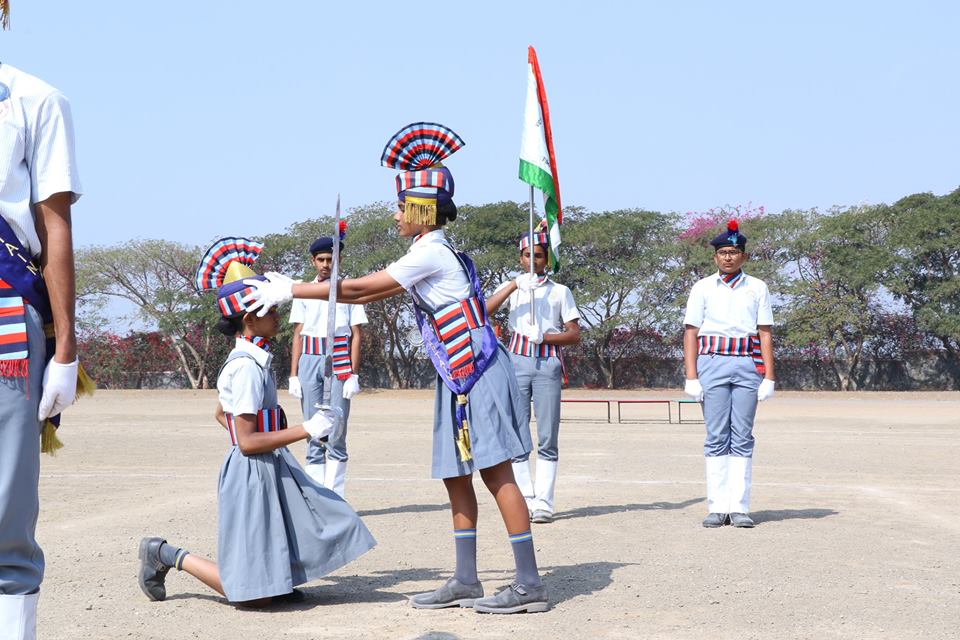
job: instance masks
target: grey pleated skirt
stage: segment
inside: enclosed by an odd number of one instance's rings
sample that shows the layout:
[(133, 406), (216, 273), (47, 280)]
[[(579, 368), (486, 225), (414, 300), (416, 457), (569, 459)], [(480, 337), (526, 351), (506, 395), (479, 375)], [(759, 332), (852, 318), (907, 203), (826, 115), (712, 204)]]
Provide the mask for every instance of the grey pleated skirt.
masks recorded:
[(222, 585), (228, 600), (239, 602), (291, 593), (294, 586), (320, 578), (354, 560), (377, 544), (353, 509), (336, 494), (313, 481), (285, 447), (268, 453), (244, 456), (237, 446), (231, 446), (221, 468), (218, 491), (218, 563)]
[[(496, 357), (468, 394), (467, 412), (471, 444), (472, 461), (460, 461), (456, 442), (458, 425), (455, 417), (456, 395), (445, 386), (438, 375), (433, 436), (432, 478), (446, 478), (467, 475), (476, 470), (494, 466), (506, 460), (522, 456), (530, 452), (532, 447), (529, 425), (520, 423), (520, 394), (513, 367), (506, 349), (498, 343)], [(474, 329), (471, 333), (474, 352), (479, 353), (482, 341), (483, 329)]]

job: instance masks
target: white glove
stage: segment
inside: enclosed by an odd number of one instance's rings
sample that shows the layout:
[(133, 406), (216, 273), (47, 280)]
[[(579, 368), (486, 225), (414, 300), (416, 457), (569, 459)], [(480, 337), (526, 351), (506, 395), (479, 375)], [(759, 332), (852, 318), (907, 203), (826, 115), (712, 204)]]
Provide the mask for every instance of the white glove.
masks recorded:
[(357, 374), (353, 374), (343, 383), (342, 396), (345, 400), (349, 400), (354, 396), (360, 392), (359, 378)]
[(308, 420), (303, 423), (303, 427), (313, 439), (321, 439), (330, 436), (337, 428), (341, 419), (342, 414), (338, 408), (322, 406), (317, 406), (317, 412)]
[(288, 391), (290, 395), (298, 399), (303, 399), (303, 394), (301, 384), (297, 376), (290, 376), (289, 379), (289, 386)]
[(704, 397), (703, 389), (699, 379), (687, 379), (685, 382), (684, 393), (690, 396), (694, 400), (698, 402), (702, 402)]
[(247, 305), (247, 311), (253, 311), (259, 309), (257, 315), (262, 318), (273, 307), (293, 299), (292, 287), (295, 281), (287, 276), (274, 272), (268, 272), (264, 274), (268, 281), (249, 279), (245, 279), (242, 283), (256, 288), (240, 301)]
[(526, 272), (518, 276), (514, 281), (519, 291), (524, 293), (528, 293), (540, 286), (539, 278), (535, 275), (531, 276), (530, 272)]
[(775, 388), (775, 382), (776, 381), (764, 378), (759, 387), (757, 396), (759, 401), (763, 401), (773, 396)]
[(42, 421), (51, 416), (58, 414), (75, 401), (78, 373), (78, 359), (68, 364), (57, 363), (52, 357), (45, 369), (42, 382), (43, 388), (38, 410), (38, 420)]
[(543, 333), (539, 326), (534, 324), (530, 324), (527, 320), (522, 319), (518, 321), (516, 331), (521, 335), (527, 338), (531, 343), (539, 345), (543, 342)]

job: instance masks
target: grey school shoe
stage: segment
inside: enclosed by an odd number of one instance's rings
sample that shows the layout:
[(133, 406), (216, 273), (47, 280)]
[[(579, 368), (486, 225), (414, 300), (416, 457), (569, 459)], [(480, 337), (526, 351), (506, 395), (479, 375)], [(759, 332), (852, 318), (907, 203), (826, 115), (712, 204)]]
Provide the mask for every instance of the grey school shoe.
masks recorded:
[(742, 513), (731, 513), (730, 518), (732, 526), (739, 528), (753, 528), (755, 524), (748, 514)]
[(141, 589), (148, 598), (153, 601), (162, 601), (166, 598), (165, 583), (165, 577), (171, 567), (160, 561), (159, 548), (167, 541), (158, 537), (145, 537), (140, 541), (138, 554), (141, 564), (138, 575), (138, 582)]
[(514, 583), (493, 596), (476, 600), (473, 606), (476, 612), (503, 614), (508, 614), (525, 612), (529, 613), (544, 612), (549, 609), (549, 604), (547, 592), (545, 585), (530, 587), (518, 583)]
[(728, 521), (728, 515), (719, 513), (711, 513), (702, 521), (702, 526), (706, 528), (718, 528), (724, 526)]
[(467, 585), (462, 583), (453, 576), (446, 583), (434, 591), (415, 595), (410, 598), (411, 607), (423, 609), (437, 609), (458, 606), (464, 608), (473, 607), (476, 600), (483, 597), (484, 591), (481, 583)]
[(554, 515), (550, 512), (542, 509), (538, 509), (533, 511), (530, 518), (531, 522), (541, 524), (548, 523), (552, 523), (554, 520)]

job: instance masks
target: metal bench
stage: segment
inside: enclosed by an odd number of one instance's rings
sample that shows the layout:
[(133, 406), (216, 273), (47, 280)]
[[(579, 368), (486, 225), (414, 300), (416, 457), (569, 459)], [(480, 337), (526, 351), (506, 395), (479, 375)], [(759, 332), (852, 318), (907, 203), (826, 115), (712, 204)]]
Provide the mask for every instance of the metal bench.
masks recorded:
[[(672, 424), (671, 400), (661, 399), (616, 399), (611, 401), (617, 403), (617, 411), (618, 423), (622, 423), (621, 404), (661, 404), (666, 405), (668, 422)], [(642, 420), (630, 420), (630, 422), (642, 422)]]
[(682, 399), (680, 400), (676, 400), (678, 406), (677, 407), (678, 423), (702, 423), (705, 421), (702, 419), (692, 419), (684, 420), (682, 417), (682, 405), (689, 404), (700, 405), (701, 403), (695, 400), (689, 399)]
[[(607, 422), (612, 424), (611, 405), (612, 400), (604, 399), (580, 399), (576, 398), (572, 399), (565, 398), (561, 398), (561, 403), (602, 403), (607, 405)], [(562, 418), (562, 412), (561, 414), (561, 420)]]

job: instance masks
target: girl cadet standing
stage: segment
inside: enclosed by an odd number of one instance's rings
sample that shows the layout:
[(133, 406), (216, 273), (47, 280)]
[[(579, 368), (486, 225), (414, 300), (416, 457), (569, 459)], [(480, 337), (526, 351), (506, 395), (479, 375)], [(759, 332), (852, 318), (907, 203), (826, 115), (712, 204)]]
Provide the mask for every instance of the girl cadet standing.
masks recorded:
[[(536, 415), (538, 443), (535, 483), (531, 477), (529, 455), (513, 460), (514, 475), (527, 503), (533, 523), (551, 523), (554, 518), (554, 498), (557, 474), (561, 390), (564, 378), (561, 347), (579, 343), (580, 338), (579, 313), (569, 288), (550, 279), (547, 274), (547, 251), (550, 243), (542, 220), (531, 244), (529, 233), (523, 235), (519, 242), (520, 263), (524, 273), (516, 279), (501, 284), (486, 302), (487, 311), (490, 316), (505, 303), (509, 304), (509, 325), (513, 335), (509, 344), (510, 358), (515, 368), (521, 395), (521, 423), (529, 426), (531, 397)], [(531, 324), (530, 292), (532, 288), (535, 302), (535, 323)], [(531, 281), (529, 272), (532, 253), (536, 278)]]
[[(448, 245), (441, 226), (456, 218), (453, 175), (439, 162), (464, 145), (456, 133), (441, 125), (421, 122), (403, 128), (388, 142), (381, 159), (382, 165), (404, 171), (397, 177), (398, 209), (394, 217), (399, 235), (415, 239), (407, 254), (381, 271), (356, 279), (346, 279), (339, 282), (338, 301), (359, 304), (410, 292), (425, 346), (438, 373), (433, 434), (433, 476), (444, 480), (453, 513), (456, 571), (439, 589), (410, 598), (415, 608), (471, 607), (480, 612), (505, 613), (546, 611), (549, 602), (538, 572), (526, 505), (513, 477), (510, 459), (526, 455), (531, 449), (529, 430), (520, 424), (519, 392), (507, 352), (498, 344), (486, 316), (484, 300), (471, 260)], [(478, 509), (472, 482), (472, 472), (477, 469), (495, 499), (509, 533), (516, 564), (516, 581), (498, 593), (486, 599), (476, 571), (476, 529)], [(269, 274), (269, 283), (249, 281), (256, 291), (248, 297), (263, 306), (260, 313), (291, 297), (327, 298), (330, 283), (296, 284), (280, 275)]]
[[(307, 449), (305, 470), (318, 482), (343, 497), (348, 456), (346, 443), (347, 427), (352, 397), (360, 392), (359, 373), (361, 350), (361, 325), (368, 322), (363, 305), (337, 304), (335, 335), (333, 349), (333, 369), (331, 402), (341, 409), (343, 422), (335, 437), (326, 443), (311, 440)], [(323, 399), (328, 303), (324, 300), (294, 300), (290, 311), (289, 322), (295, 325), (293, 337), (289, 389), (291, 395), (300, 399), (304, 419), (310, 419), (316, 411), (315, 406)], [(333, 237), (319, 237), (310, 245), (311, 261), (318, 274), (314, 282), (321, 282), (330, 278), (333, 255)], [(341, 234), (339, 248), (342, 253), (344, 247)]]
[(714, 528), (729, 523), (736, 527), (754, 527), (749, 511), (754, 439), (752, 433), (757, 403), (772, 396), (775, 388), (772, 331), (773, 318), (767, 285), (763, 281), (743, 273), (742, 266), (749, 257), (745, 251), (747, 239), (739, 230), (737, 222), (730, 220), (725, 231), (711, 241), (718, 272), (695, 283), (688, 299), (684, 321), (685, 393), (703, 404), (706, 432), (704, 451), (706, 466), (708, 515), (703, 527)]
[(218, 288), (217, 303), (222, 315), (217, 328), (229, 336), (236, 336), (236, 342), (216, 380), (220, 400), (215, 417), (228, 432), (231, 445), (222, 464), (218, 487), (218, 560), (216, 564), (157, 538), (143, 538), (140, 544), (139, 586), (152, 601), (166, 598), (165, 577), (171, 567), (186, 571), (233, 602), (259, 607), (270, 603), (273, 598), (297, 597), (294, 586), (320, 578), (348, 563), (374, 546), (373, 538), (354, 511), (340, 497), (310, 479), (285, 446), (295, 441), (326, 437), (336, 428), (337, 416), (332, 410), (321, 411), (301, 426), (287, 428), (283, 409), (279, 406), (268, 341), (278, 333), (279, 319), (275, 307), (262, 317), (248, 312), (241, 300), (250, 289), (241, 280), (259, 277), (249, 267), (262, 250), (262, 245), (242, 238), (225, 238), (212, 245), (201, 263), (197, 276), (198, 290)]

